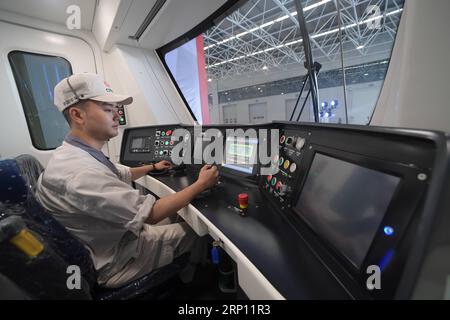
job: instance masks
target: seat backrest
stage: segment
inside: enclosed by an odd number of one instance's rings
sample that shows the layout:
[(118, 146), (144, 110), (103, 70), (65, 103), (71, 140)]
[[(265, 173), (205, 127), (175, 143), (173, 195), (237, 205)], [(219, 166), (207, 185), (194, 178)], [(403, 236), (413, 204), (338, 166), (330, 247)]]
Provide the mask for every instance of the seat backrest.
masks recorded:
[(188, 254), (178, 258), (172, 263), (118, 289), (106, 289), (98, 287), (95, 270), (88, 250), (73, 236), (48, 212), (35, 199), (33, 191), (42, 168), (37, 160), (30, 156), (22, 156), (19, 161), (11, 160), (0, 160), (0, 210), (0, 216), (5, 210), (1, 206), (2, 202), (7, 202), (11, 214), (20, 214), (28, 228), (44, 238), (51, 247), (67, 264), (79, 266), (83, 279), (88, 282), (92, 295), (97, 299), (129, 299), (145, 294), (152, 293), (156, 295), (162, 284), (176, 276), (188, 263)]
[(15, 160), (10, 159), (0, 160), (0, 202), (7, 204), (21, 204), (26, 202), (28, 193), (28, 189), (22, 178), (16, 163)]
[(16, 157), (15, 158), (16, 163), (22, 177), (26, 182), (29, 187), (31, 187), (32, 193), (33, 194), (35, 193), (35, 189), (37, 181), (44, 168), (40, 162), (34, 157), (27, 154), (23, 154)]
[[(35, 299), (92, 299), (91, 288), (84, 279), (80, 276), (75, 275), (76, 280), (69, 279), (67, 272), (69, 270), (69, 265), (39, 233), (34, 232), (28, 228), (22, 217), (21, 210), (18, 215), (7, 216), (0, 219), (0, 272), (19, 288), (21, 288), (28, 298)], [(13, 206), (1, 204), (1, 209), (8, 207), (11, 214), (20, 206)], [(14, 290), (14, 286), (9, 288), (0, 287), (0, 291), (10, 290)], [(6, 292), (7, 296), (12, 292)]]
[(35, 184), (42, 168), (39, 162), (31, 156), (21, 156), (19, 162), (9, 159), (0, 161), (0, 201), (7, 203), (11, 207), (15, 207), (13, 215), (20, 213), (28, 228), (42, 236), (52, 247), (58, 255), (70, 265), (76, 265), (80, 267), (81, 274), (91, 286), (97, 285), (96, 276), (94, 267), (89, 253), (82, 243), (73, 236), (47, 211), (35, 199), (33, 191), (34, 187), (31, 183)]

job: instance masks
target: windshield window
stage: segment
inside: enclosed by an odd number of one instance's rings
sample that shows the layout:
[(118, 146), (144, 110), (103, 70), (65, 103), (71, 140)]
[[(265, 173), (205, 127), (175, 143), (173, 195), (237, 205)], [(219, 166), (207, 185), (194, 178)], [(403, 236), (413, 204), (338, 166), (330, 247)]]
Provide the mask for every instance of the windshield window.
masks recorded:
[[(164, 61), (188, 107), (199, 123), (208, 124), (224, 124), (228, 123), (249, 124), (269, 122), (273, 120), (289, 120), (314, 121), (311, 98), (306, 99), (309, 88), (308, 81), (299, 100), (299, 94), (307, 73), (304, 63), (305, 55), (295, 2), (278, 0), (252, 0), (245, 3), (218, 23), (189, 41), (165, 53)], [(318, 76), (319, 102), (319, 121), (326, 123), (368, 124), (379, 96), (384, 81), (403, 8), (403, 0), (341, 0), (337, 2), (329, 0), (302, 0), (303, 12), (310, 40), (313, 60), (322, 66)], [(304, 102), (304, 109), (299, 113)]]

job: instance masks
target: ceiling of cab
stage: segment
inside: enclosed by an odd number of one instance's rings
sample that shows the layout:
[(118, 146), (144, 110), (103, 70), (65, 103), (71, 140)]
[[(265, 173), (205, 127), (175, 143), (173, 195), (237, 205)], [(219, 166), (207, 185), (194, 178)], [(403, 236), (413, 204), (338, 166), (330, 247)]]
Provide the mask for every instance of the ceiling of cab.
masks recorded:
[(226, 3), (226, 0), (168, 0), (166, 5), (162, 8), (161, 12), (143, 35), (139, 42), (141, 47), (149, 49), (156, 49), (164, 45), (181, 36), (205, 20), (209, 16), (219, 9), (222, 5)]
[[(104, 28), (106, 19), (112, 23), (111, 29), (103, 32), (109, 34), (104, 48), (107, 52), (111, 46), (115, 44), (119, 44), (140, 47), (150, 50), (154, 50), (159, 48), (179, 37), (198, 25), (222, 6), (227, 0), (168, 0), (164, 1), (150, 0), (99, 0), (100, 4), (97, 14), (94, 30), (98, 27)], [(149, 23), (137, 42), (134, 37), (148, 16), (152, 11), (154, 6), (160, 7), (160, 9)]]
[[(216, 79), (231, 78), (240, 74), (284, 67), (303, 65), (304, 56), (301, 33), (298, 26), (297, 12), (294, 0), (249, 0), (246, 4), (204, 34), (206, 65), (209, 78)], [(362, 62), (373, 60), (369, 55), (389, 56), (403, 8), (404, 0), (340, 0), (341, 12), (340, 22), (344, 37), (343, 48), (346, 60), (358, 59)], [(331, 0), (301, 0), (308, 31), (310, 35), (314, 60), (333, 66), (340, 62), (339, 21), (335, 1)]]
[(54, 23), (65, 25), (70, 13), (66, 13), (68, 6), (75, 5), (80, 8), (81, 16), (81, 29), (91, 30), (93, 22), (97, 0), (0, 0), (0, 10), (31, 17)]

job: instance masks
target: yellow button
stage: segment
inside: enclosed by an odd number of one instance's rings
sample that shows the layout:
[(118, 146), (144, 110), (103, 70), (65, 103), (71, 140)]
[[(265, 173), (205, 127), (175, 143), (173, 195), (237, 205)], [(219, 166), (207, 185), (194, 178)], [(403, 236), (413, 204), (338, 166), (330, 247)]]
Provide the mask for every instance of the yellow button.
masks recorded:
[(284, 169), (288, 169), (290, 164), (289, 160), (286, 160), (284, 163)]

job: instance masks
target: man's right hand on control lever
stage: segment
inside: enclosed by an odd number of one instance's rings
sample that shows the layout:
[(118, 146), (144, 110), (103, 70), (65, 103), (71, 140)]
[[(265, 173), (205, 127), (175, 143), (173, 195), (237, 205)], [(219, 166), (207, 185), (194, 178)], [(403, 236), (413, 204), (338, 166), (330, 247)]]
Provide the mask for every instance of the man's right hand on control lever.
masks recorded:
[(152, 209), (146, 222), (150, 224), (155, 224), (172, 215), (182, 208), (186, 206), (199, 194), (205, 190), (212, 187), (218, 183), (219, 172), (216, 166), (206, 165), (201, 168), (197, 181), (189, 186), (178, 192), (161, 198), (156, 201)]
[(210, 188), (217, 184), (219, 179), (219, 172), (216, 166), (208, 165), (204, 165), (201, 169), (198, 176), (197, 183), (202, 186), (203, 190), (209, 189)]

